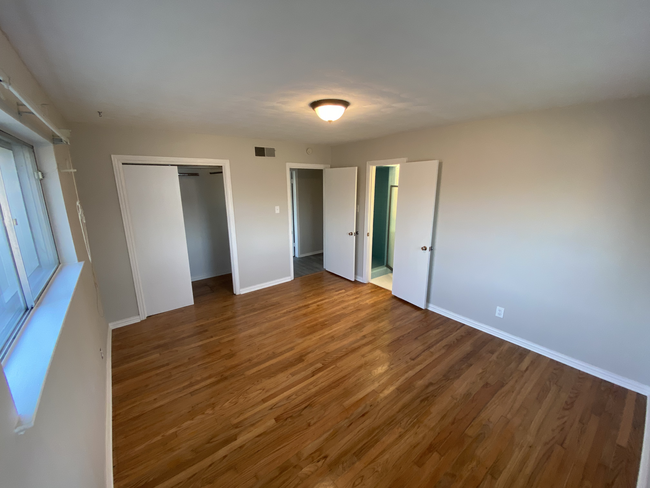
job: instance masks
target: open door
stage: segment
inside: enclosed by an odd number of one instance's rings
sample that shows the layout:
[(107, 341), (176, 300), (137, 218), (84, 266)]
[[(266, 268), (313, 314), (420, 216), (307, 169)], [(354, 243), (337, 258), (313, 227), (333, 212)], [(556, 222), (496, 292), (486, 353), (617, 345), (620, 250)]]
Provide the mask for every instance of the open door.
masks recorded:
[(148, 316), (194, 304), (191, 282), (190, 269), (177, 167), (171, 166), (124, 165), (123, 170), (132, 232), (135, 244), (135, 254), (145, 308), (145, 315)]
[(354, 282), (355, 279), (356, 231), (357, 181), (357, 167), (350, 168), (335, 168), (323, 170), (324, 236), (323, 240), (324, 254), (324, 269)]
[(431, 249), (433, 242), (433, 232), (439, 164), (437, 160), (402, 164), (400, 168), (399, 197), (397, 204), (395, 227), (393, 285), (392, 294), (421, 308), (426, 308), (431, 260)]

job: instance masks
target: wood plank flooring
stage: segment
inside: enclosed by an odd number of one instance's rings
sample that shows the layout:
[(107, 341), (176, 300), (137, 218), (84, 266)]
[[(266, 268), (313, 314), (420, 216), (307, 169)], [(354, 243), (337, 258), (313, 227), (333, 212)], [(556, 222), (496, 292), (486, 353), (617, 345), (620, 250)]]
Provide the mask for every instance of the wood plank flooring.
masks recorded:
[(435, 314), (414, 308), (379, 287), (349, 282), (325, 272), (241, 296), (233, 296), (229, 275), (196, 284), (196, 304), (113, 331), (113, 403), (115, 487), (316, 487), (320, 488), (399, 487), (634, 487), (638, 470), (647, 398)]
[(294, 271), (294, 278), (296, 278), (320, 272), (324, 270), (323, 261), (323, 254), (321, 253), (316, 255), (306, 256), (301, 258), (293, 257)]

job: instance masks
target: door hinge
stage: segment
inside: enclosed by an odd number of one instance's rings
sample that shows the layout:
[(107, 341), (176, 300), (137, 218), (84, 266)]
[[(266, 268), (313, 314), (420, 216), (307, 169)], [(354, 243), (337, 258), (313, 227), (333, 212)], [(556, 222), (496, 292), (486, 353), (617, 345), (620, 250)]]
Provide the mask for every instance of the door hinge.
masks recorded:
[(44, 175), (40, 170), (38, 170), (35, 172), (37, 179), (42, 180), (43, 180), (45, 176)]

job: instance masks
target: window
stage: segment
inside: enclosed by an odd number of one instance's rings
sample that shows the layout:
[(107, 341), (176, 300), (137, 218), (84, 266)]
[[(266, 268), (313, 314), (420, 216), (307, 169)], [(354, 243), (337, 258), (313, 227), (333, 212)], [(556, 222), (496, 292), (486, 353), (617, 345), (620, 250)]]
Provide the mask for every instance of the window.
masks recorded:
[(29, 312), (34, 306), (59, 264), (58, 258), (40, 183), (41, 175), (37, 168), (33, 148), (4, 133), (0, 133), (0, 208), (3, 224), (0, 228), (0, 360), (5, 356), (17, 335)]

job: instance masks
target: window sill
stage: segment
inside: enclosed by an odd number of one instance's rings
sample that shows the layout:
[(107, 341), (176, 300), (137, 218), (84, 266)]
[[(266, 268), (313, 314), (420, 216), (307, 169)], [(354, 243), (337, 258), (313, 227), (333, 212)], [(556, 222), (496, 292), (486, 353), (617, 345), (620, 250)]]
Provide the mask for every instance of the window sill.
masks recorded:
[(83, 262), (60, 266), (38, 304), (31, 312), (12, 349), (5, 360), (3, 368), (18, 416), (17, 432), (22, 432), (33, 425), (46, 378), (61, 330), (83, 267)]

